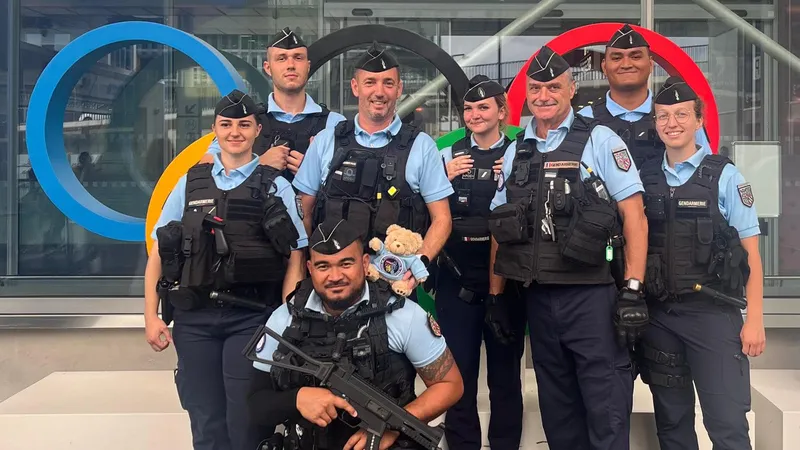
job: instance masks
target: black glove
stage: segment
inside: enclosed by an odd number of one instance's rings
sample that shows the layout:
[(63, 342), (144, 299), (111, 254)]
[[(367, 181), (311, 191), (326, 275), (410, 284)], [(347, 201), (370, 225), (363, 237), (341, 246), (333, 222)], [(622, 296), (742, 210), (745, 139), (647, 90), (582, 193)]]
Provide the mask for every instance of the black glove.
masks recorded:
[(627, 287), (623, 287), (619, 293), (617, 303), (617, 309), (614, 319), (614, 323), (617, 333), (617, 341), (620, 346), (632, 349), (644, 330), (645, 326), (649, 323), (649, 316), (646, 304), (642, 293), (631, 289)]
[(286, 207), (282, 201), (272, 198), (265, 210), (264, 216), (262, 220), (262, 226), (264, 233), (276, 250), (288, 257), (292, 248), (296, 248), (299, 235), (289, 215)]
[(485, 301), (486, 312), (485, 317), (485, 321), (493, 333), (498, 342), (504, 345), (510, 345), (516, 338), (512, 328), (509, 316), (509, 308), (505, 301), (501, 298), (502, 294), (499, 295), (489, 294)]

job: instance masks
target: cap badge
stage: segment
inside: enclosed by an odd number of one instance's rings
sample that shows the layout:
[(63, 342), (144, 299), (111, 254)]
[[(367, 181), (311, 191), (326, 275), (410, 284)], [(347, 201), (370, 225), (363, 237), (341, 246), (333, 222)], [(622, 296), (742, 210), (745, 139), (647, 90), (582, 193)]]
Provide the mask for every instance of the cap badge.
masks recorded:
[(554, 78), (555, 77), (554, 72), (552, 66), (550, 69), (551, 78), (552, 77)]
[(478, 88), (478, 92), (480, 97), (485, 97), (485, 92), (482, 88)]
[(679, 94), (677, 90), (674, 91), (675, 96), (675, 100), (678, 101), (680, 101)]
[(381, 65), (383, 69), (387, 69), (385, 61), (381, 58)]

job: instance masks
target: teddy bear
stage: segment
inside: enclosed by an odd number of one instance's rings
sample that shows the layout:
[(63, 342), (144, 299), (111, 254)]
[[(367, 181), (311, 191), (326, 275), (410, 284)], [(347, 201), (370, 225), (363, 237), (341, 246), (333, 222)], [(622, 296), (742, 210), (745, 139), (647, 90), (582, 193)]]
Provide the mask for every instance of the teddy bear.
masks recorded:
[(369, 242), (369, 247), (377, 254), (371, 257), (371, 262), (368, 270), (367, 277), (371, 282), (381, 278), (391, 284), (392, 289), (397, 295), (406, 297), (412, 293), (408, 287), (408, 281), (403, 281), (405, 273), (410, 269), (413, 275), (419, 283), (423, 283), (429, 275), (427, 268), (416, 253), (422, 247), (423, 241), (422, 235), (394, 224), (387, 227), (385, 243), (377, 238), (372, 238)]

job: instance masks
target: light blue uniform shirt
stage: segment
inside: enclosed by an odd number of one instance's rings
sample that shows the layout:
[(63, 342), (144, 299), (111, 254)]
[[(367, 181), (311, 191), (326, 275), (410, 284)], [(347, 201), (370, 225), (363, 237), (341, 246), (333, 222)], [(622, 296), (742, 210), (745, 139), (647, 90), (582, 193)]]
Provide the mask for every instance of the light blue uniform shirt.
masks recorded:
[[(403, 354), (408, 358), (415, 368), (425, 367), (433, 362), (443, 354), (446, 349), (446, 342), (444, 337), (436, 337), (429, 327), (428, 314), (415, 302), (407, 300), (402, 307), (386, 315), (389, 350)], [(268, 320), (266, 326), (281, 335), (292, 321), (287, 305), (283, 304), (274, 311)], [(260, 359), (273, 360), (273, 354), (278, 347), (278, 342), (267, 334), (262, 348), (256, 353)], [(321, 300), (316, 293), (312, 292), (306, 304), (306, 309), (328, 315), (324, 308)], [(364, 289), (364, 293), (361, 299), (342, 314), (347, 314), (353, 311), (359, 303), (369, 300), (369, 289)], [(253, 362), (254, 367), (265, 372), (269, 372), (271, 366), (258, 362)], [(393, 303), (397, 300), (393, 295), (388, 302)]]
[[(606, 93), (606, 107), (611, 115), (615, 117), (619, 117), (628, 122), (634, 122), (638, 121), (647, 115), (652, 114), (652, 92), (648, 89), (648, 95), (644, 103), (633, 110), (628, 110), (623, 107), (611, 99), (610, 92)], [(711, 146), (703, 128), (696, 131), (695, 139), (697, 145), (704, 146)], [(578, 114), (588, 118), (594, 118), (591, 105), (581, 109)]]
[[(258, 167), (259, 161), (254, 153), (252, 161), (226, 174), (218, 154), (213, 154), (214, 161), (212, 171), (212, 177), (217, 187), (225, 192), (231, 190), (242, 184), (254, 171)], [(186, 202), (185, 195), (187, 175), (183, 175), (179, 180), (167, 199), (151, 235), (152, 239), (157, 240), (156, 230), (174, 220), (181, 220), (183, 215)], [(285, 178), (278, 176), (271, 191), (273, 193), (277, 187), (277, 194), (285, 205), (294, 225), (298, 232), (297, 249), (304, 248), (309, 244), (306, 232), (297, 210), (294, 191), (289, 183)]]
[[(761, 234), (755, 204), (751, 207), (747, 207), (742, 201), (739, 191), (739, 186), (746, 184), (746, 180), (738, 169), (733, 164), (729, 164), (724, 167), (719, 180), (719, 197), (718, 201), (719, 209), (728, 224), (738, 230), (741, 239)], [(676, 163), (674, 169), (668, 166), (666, 152), (661, 164), (668, 185), (674, 187), (680, 186), (687, 182), (695, 172), (706, 155), (713, 154), (708, 146), (703, 146), (697, 152), (684, 162)]]
[[(268, 113), (272, 114), (276, 120), (286, 123), (293, 123), (301, 121), (308, 115), (321, 112), (322, 110), (321, 106), (316, 103), (310, 95), (306, 94), (306, 100), (304, 110), (296, 115), (286, 112), (280, 108), (274, 100), (274, 96), (271, 92), (268, 98), (267, 109)], [(334, 126), (341, 121), (345, 120), (344, 116), (338, 113), (331, 111), (327, 117), (326, 128)], [(209, 147), (208, 153), (218, 153), (221, 151), (216, 137), (212, 142)]]
[[(613, 152), (624, 148), (627, 152), (627, 147), (620, 137), (610, 129), (599, 124), (593, 130), (582, 154), (581, 161), (590, 167), (597, 176), (604, 181), (609, 194), (617, 201), (623, 200), (639, 192), (644, 192), (643, 186), (636, 167), (630, 155), (630, 168), (626, 171), (622, 170), (616, 163)], [(557, 149), (567, 135), (575, 118), (572, 108), (570, 113), (557, 129), (548, 131), (546, 139), (539, 138), (535, 133), (535, 118), (531, 121), (525, 129), (524, 139), (535, 139), (537, 150), (543, 153), (548, 153)], [(505, 184), (511, 173), (513, 161), (516, 153), (516, 140), (507, 149), (504, 156), (503, 169), (503, 177), (499, 181), (499, 186), (503, 188), (496, 193), (490, 207), (492, 209), (507, 203)], [(581, 165), (582, 178), (587, 179), (589, 175), (585, 168)]]
[[(449, 163), (452, 159), (452, 146), (445, 148), (441, 150), (442, 154), (445, 164)], [(480, 149), (483, 150), (490, 150), (495, 149), (501, 147), (504, 143), (505, 139), (505, 135), (502, 131), (500, 134), (500, 139), (493, 144), (491, 146), (489, 149)], [(476, 147), (477, 144), (472, 134), (470, 138), (471, 143), (471, 147)]]
[[(445, 199), (454, 192), (449, 181), (436, 144), (430, 136), (421, 132), (414, 141), (410, 151), (405, 170), (406, 181), (414, 193), (420, 193), (426, 203)], [(314, 197), (328, 176), (335, 146), (335, 128), (327, 128), (319, 133), (307, 151), (302, 164), (294, 179), (293, 184), (299, 191)], [(366, 148), (382, 148), (390, 142), (390, 138), (398, 134), (403, 123), (396, 114), (392, 123), (385, 129), (369, 134), (360, 127), (357, 114), (355, 118), (355, 137), (357, 142)]]

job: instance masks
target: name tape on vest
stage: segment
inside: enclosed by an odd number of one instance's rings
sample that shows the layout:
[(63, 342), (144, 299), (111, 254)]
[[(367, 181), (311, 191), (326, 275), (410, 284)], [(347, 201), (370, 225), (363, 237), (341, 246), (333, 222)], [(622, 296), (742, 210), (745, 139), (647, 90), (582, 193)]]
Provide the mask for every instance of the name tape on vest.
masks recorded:
[(708, 200), (678, 200), (678, 208), (708, 208)]
[(464, 237), (462, 238), (463, 242), (486, 242), (490, 240), (490, 236), (480, 236), (478, 237)]
[(580, 161), (551, 161), (549, 162), (545, 162), (544, 167), (546, 169), (580, 169)]
[(212, 206), (216, 204), (216, 200), (214, 199), (201, 199), (197, 200), (189, 201), (188, 205), (189, 207), (193, 207)]

